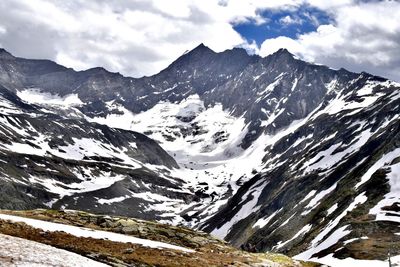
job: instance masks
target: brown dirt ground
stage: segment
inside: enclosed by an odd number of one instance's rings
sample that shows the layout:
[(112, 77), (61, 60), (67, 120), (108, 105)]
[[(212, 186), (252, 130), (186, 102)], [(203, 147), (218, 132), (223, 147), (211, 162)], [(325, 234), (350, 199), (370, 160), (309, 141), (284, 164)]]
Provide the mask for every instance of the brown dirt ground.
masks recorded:
[[(170, 249), (158, 249), (141, 246), (137, 244), (114, 242), (113, 241), (79, 237), (63, 232), (47, 232), (29, 226), (23, 223), (14, 223), (3, 220), (0, 220), (0, 233), (18, 237), (50, 245), (59, 248), (74, 252), (95, 260), (116, 266), (140, 266), (181, 267), (192, 266), (201, 267), (224, 266), (259, 266), (258, 264), (265, 260), (275, 259), (277, 254), (251, 253), (239, 250), (227, 245), (223, 242), (213, 242), (196, 249), (194, 253), (188, 253)], [(3, 213), (18, 215), (33, 218), (73, 225), (82, 224), (72, 218), (72, 222), (62, 216), (57, 212), (45, 212), (29, 211), (25, 212), (1, 211)], [(295, 266), (288, 257), (284, 262), (279, 262), (284, 266)], [(96, 229), (107, 230), (96, 225), (86, 224), (88, 225), (78, 225)], [(300, 266), (319, 266), (319, 265), (311, 263), (304, 263)], [(154, 237), (153, 240), (160, 241), (164, 241), (165, 237), (159, 238)], [(279, 255), (280, 260), (285, 256)], [(194, 233), (196, 231), (188, 230)]]

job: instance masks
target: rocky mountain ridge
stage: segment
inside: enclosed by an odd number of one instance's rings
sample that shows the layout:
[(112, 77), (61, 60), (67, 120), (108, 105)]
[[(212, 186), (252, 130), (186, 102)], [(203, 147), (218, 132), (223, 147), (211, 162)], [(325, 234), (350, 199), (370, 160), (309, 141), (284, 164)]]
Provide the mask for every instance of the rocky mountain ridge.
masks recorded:
[[(179, 58), (163, 71), (150, 77), (130, 78), (98, 68), (77, 72), (49, 61), (19, 59), (3, 51), (0, 60), (0, 83), (16, 101), (78, 125), (82, 123), (81, 129), (100, 126), (116, 134), (106, 140), (112, 144), (115, 138), (131, 131), (141, 132), (153, 139), (174, 158), (155, 152), (159, 148), (152, 146), (136, 160), (140, 166), (123, 171), (124, 179), (90, 192), (72, 192), (62, 196), (42, 181), (31, 179), (30, 183), (42, 185), (45, 193), (59, 195), (51, 206), (130, 215), (199, 228), (225, 239), (235, 245), (253, 251), (281, 251), (303, 259), (330, 260), (330, 258), (386, 259), (389, 247), (398, 252), (399, 197), (396, 185), (398, 180), (400, 84), (365, 73), (356, 74), (342, 69), (336, 70), (302, 61), (283, 49), (265, 58), (250, 56), (241, 48), (216, 53), (202, 44)], [(112, 175), (121, 173), (121, 168), (109, 167), (125, 157), (114, 151), (128, 149), (127, 144), (123, 142), (109, 149), (108, 168)], [(104, 139), (85, 135), (94, 143), (86, 153), (98, 157), (105, 152), (89, 150), (100, 146)], [(7, 126), (5, 135), (27, 127), (11, 124)], [(149, 161), (144, 154), (163, 155), (160, 159)], [(3, 103), (7, 118), (11, 116), (10, 106)], [(87, 160), (83, 157), (74, 164), (80, 165)], [(87, 176), (96, 176), (96, 171)]]

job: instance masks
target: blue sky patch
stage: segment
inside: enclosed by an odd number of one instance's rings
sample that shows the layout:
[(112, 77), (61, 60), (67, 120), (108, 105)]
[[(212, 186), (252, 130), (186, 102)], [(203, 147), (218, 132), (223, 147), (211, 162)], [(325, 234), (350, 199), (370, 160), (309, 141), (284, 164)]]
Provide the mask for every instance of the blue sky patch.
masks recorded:
[(311, 32), (316, 30), (319, 25), (332, 23), (332, 20), (327, 13), (318, 9), (307, 6), (302, 6), (294, 10), (267, 10), (260, 13), (261, 16), (268, 22), (258, 25), (254, 22), (247, 22), (234, 25), (234, 29), (250, 42), (254, 40), (260, 46), (264, 40), (281, 36), (286, 36), (295, 39), (300, 34)]

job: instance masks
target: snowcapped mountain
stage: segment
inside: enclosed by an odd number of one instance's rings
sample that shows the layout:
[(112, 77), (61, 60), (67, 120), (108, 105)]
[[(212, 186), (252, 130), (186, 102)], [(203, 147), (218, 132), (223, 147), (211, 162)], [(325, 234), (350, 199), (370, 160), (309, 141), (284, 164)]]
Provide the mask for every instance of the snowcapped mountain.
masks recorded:
[(201, 45), (179, 58), (167, 68), (156, 75), (137, 79), (127, 77), (98, 68), (77, 72), (50, 61), (16, 58), (4, 50), (0, 50), (1, 119), (1, 207), (26, 208), (49, 206), (54, 208), (83, 209), (97, 212), (121, 214), (185, 225), (204, 230), (248, 250), (285, 252), (298, 258), (330, 262), (333, 258), (386, 259), (389, 246), (399, 254), (400, 198), (399, 188), (400, 162), (400, 84), (365, 73), (353, 73), (342, 69), (336, 70), (302, 61), (283, 49), (267, 57), (249, 56), (242, 48), (217, 53)]

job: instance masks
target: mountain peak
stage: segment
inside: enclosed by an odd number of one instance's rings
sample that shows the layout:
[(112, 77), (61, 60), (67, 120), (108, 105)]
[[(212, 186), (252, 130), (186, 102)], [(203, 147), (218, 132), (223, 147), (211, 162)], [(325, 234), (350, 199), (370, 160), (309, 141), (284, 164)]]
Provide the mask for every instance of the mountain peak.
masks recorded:
[(291, 53), (285, 48), (281, 48), (279, 49), (271, 55), (284, 56), (289, 56), (293, 58), (294, 58), (294, 55)]
[(276, 51), (278, 53), (289, 53), (290, 55), (290, 52), (285, 48), (281, 48)]
[(88, 69), (84, 72), (93, 73), (104, 73), (108, 72), (105, 68), (101, 67), (95, 67)]
[(278, 62), (294, 62), (295, 59), (299, 59), (296, 56), (291, 53), (285, 48), (280, 48), (275, 52), (267, 56), (266, 59)]
[(194, 61), (198, 61), (202, 58), (206, 57), (211, 56), (216, 53), (211, 49), (202, 43), (200, 43), (200, 44), (191, 50), (187, 51), (184, 53), (167, 67), (167, 68), (161, 71), (162, 72), (163, 72), (175, 66), (179, 66), (182, 64), (186, 64), (189, 62)]
[(204, 53), (205, 52), (209, 52), (216, 53), (213, 50), (208, 47), (209, 46), (204, 45), (204, 43), (200, 43), (199, 45), (189, 52), (189, 53), (198, 52)]
[(241, 47), (234, 47), (234, 48), (227, 50), (223, 51), (226, 52), (228, 52), (237, 54), (241, 54), (247, 56), (249, 56), (249, 54), (246, 49), (245, 49)]

